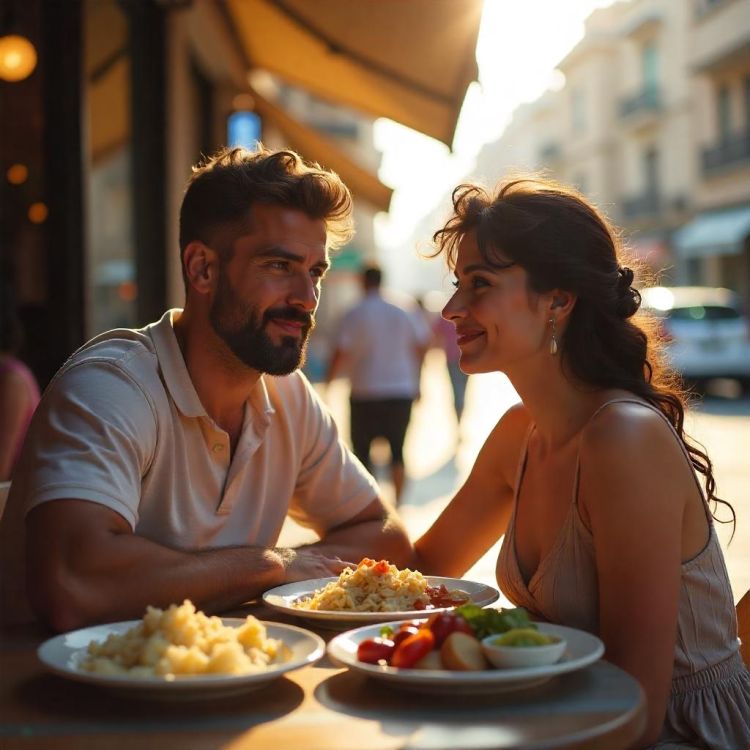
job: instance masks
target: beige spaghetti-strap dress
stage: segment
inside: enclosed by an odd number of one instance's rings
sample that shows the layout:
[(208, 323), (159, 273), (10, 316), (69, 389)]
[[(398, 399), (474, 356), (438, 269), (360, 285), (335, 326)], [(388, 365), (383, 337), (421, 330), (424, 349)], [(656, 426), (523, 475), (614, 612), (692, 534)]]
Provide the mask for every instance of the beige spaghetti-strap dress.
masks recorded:
[[(739, 654), (736, 619), (732, 593), (723, 556), (711, 517), (706, 506), (710, 530), (708, 544), (695, 557), (682, 564), (677, 636), (672, 686), (663, 733), (657, 748), (709, 748), (713, 750), (750, 750), (750, 675)], [(528, 432), (519, 463), (514, 494), (513, 511), (498, 559), (496, 574), (499, 587), (514, 604), (547, 621), (598, 633), (598, 584), (592, 535), (581, 519), (577, 502), (579, 463), (577, 458), (574, 490), (570, 509), (555, 543), (528, 582), (524, 580), (516, 557), (515, 538), (516, 509), (527, 458), (528, 440), (534, 428), (533, 424)], [(641, 404), (666, 418), (658, 409), (636, 399), (617, 399), (605, 403), (596, 413), (612, 403), (627, 401)]]

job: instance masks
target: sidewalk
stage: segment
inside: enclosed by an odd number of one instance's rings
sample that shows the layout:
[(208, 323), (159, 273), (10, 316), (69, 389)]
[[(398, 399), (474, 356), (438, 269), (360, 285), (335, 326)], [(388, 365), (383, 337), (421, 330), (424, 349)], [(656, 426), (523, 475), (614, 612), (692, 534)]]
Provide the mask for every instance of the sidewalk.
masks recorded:
[[(469, 380), (465, 409), (460, 429), (460, 441), (452, 405), (451, 390), (442, 352), (430, 349), (425, 361), (422, 380), (422, 397), (415, 406), (405, 445), (405, 456), (408, 478), (399, 510), (413, 540), (426, 530), (463, 482), (487, 436), (505, 410), (519, 399), (505, 377), (496, 373), (473, 376)], [(713, 457), (720, 494), (731, 500), (737, 512), (738, 520), (734, 540), (727, 546), (731, 530), (729, 526), (717, 524), (717, 531), (726, 555), (727, 565), (736, 599), (750, 587), (750, 509), (739, 494), (748, 495), (738, 478), (744, 475), (720, 448), (727, 437), (727, 429), (740, 429), (719, 414), (690, 414), (686, 424), (692, 435), (706, 446)], [(320, 391), (331, 409), (344, 437), (348, 440), (348, 384), (343, 379)], [(496, 586), (495, 567), (500, 545), (499, 540), (464, 577)], [(384, 467), (388, 454), (387, 444), (376, 445), (373, 454), (376, 465), (375, 473), (385, 497), (393, 501), (393, 489)], [(281, 538), (287, 543), (311, 540), (308, 532), (288, 522)]]

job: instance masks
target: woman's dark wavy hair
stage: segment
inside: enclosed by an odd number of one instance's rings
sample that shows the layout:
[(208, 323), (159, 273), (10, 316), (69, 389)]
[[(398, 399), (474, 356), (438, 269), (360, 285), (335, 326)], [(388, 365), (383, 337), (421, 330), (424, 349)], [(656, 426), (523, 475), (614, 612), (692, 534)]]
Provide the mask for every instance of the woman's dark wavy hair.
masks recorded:
[(708, 501), (729, 506), (733, 525), (737, 520), (732, 505), (716, 496), (712, 463), (707, 454), (684, 433), (684, 415), (689, 401), (677, 375), (666, 365), (657, 321), (639, 310), (642, 297), (632, 285), (634, 272), (620, 263), (626, 255), (619, 234), (607, 219), (575, 190), (545, 178), (525, 176), (502, 182), (492, 194), (479, 185), (462, 184), (453, 191), (453, 216), (432, 236), (436, 247), (433, 257), (444, 253), (449, 267), (455, 269), (459, 243), (466, 234), (475, 230), (480, 252), (488, 265), (500, 267), (509, 260), (526, 269), (531, 290), (539, 294), (559, 288), (576, 294), (577, 300), (559, 345), (563, 368), (579, 382), (594, 387), (623, 389), (632, 392), (660, 410), (673, 426), (689, 454), (694, 469), (704, 476)]
[(352, 202), (350, 191), (337, 175), (315, 163), (307, 162), (292, 150), (272, 151), (259, 144), (254, 152), (243, 148), (224, 148), (194, 167), (180, 208), (179, 239), (181, 255), (190, 242), (199, 240), (208, 245), (218, 242), (217, 250), (226, 255), (228, 251), (225, 234), (228, 230), (232, 238), (249, 231), (250, 207), (255, 203), (273, 204), (302, 211), (311, 218), (325, 220), (329, 247), (334, 250), (349, 241), (353, 235)]

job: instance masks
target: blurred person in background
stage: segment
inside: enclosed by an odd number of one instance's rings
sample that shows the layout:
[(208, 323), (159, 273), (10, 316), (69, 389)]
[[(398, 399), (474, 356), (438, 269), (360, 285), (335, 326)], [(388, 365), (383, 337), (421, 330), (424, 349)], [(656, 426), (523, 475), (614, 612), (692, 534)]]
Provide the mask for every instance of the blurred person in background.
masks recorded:
[(354, 452), (368, 470), (372, 470), (371, 445), (376, 438), (385, 438), (390, 448), (390, 472), (397, 504), (402, 495), (405, 479), (403, 448), (413, 403), (419, 396), (421, 366), (431, 338), (431, 333), (421, 314), (407, 310), (385, 299), (381, 293), (382, 271), (377, 265), (369, 265), (362, 270), (363, 299), (342, 318), (326, 379), (328, 384), (344, 369), (347, 373), (351, 384), (350, 411), (351, 438)]
[[(333, 419), (299, 369), (329, 263), (329, 250), (347, 241), (352, 233), (350, 192), (338, 177), (288, 151), (259, 149), (225, 149), (193, 170), (180, 210), (180, 254), (186, 293), (184, 310), (168, 310), (160, 320), (138, 330), (121, 329), (100, 334), (77, 351), (57, 373), (33, 419), (0, 526), (0, 589), (3, 619), (19, 621), (34, 614), (56, 630), (140, 617), (148, 605), (164, 607), (188, 598), (203, 610), (220, 611), (236, 606), (281, 583), (339, 574), (347, 562), (373, 555), (404, 563), (412, 549), (394, 510), (379, 498), (376, 483), (341, 441)], [(287, 514), (319, 535), (321, 541), (293, 549), (275, 547)]]
[[(647, 699), (647, 725), (638, 747), (750, 748), (750, 676), (739, 653), (736, 615), (730, 583), (709, 503), (718, 503), (711, 461), (684, 433), (685, 399), (664, 363), (658, 339), (649, 334), (654, 322), (638, 314), (640, 295), (632, 286), (633, 272), (623, 264), (618, 234), (602, 214), (575, 191), (544, 179), (509, 180), (491, 193), (476, 185), (460, 185), (453, 193), (453, 215), (434, 237), (456, 278), (456, 290), (442, 314), (456, 326), (463, 370), (468, 373), (504, 372), (522, 400), (503, 415), (485, 443), (465, 484), (416, 546), (415, 565), (425, 573), (460, 577), (503, 534), (504, 538), (497, 564), (497, 583), (508, 598), (538, 619), (590, 631), (603, 639), (607, 658), (640, 681)], [(705, 495), (696, 473), (705, 479)]]
[(15, 296), (11, 287), (12, 271), (8, 268), (3, 268), (0, 281), (0, 481), (11, 480), (12, 473), (21, 451), (29, 424), (40, 399), (40, 392), (36, 378), (26, 364), (17, 357), (22, 343), (22, 331), (15, 304)]
[(469, 376), (460, 368), (460, 349), (458, 345), (455, 325), (438, 313), (432, 317), (432, 327), (435, 344), (441, 347), (444, 353), (453, 396), (453, 401), (457, 422), (460, 423), (464, 409), (466, 390)]

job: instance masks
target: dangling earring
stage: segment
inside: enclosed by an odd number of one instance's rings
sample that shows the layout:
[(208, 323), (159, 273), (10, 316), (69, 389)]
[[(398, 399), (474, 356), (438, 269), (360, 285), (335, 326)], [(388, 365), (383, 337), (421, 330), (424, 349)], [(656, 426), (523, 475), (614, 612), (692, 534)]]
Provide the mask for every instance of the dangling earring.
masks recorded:
[(552, 356), (557, 355), (558, 351), (558, 344), (556, 328), (556, 319), (552, 316), (549, 321), (551, 325), (551, 335), (549, 351)]

